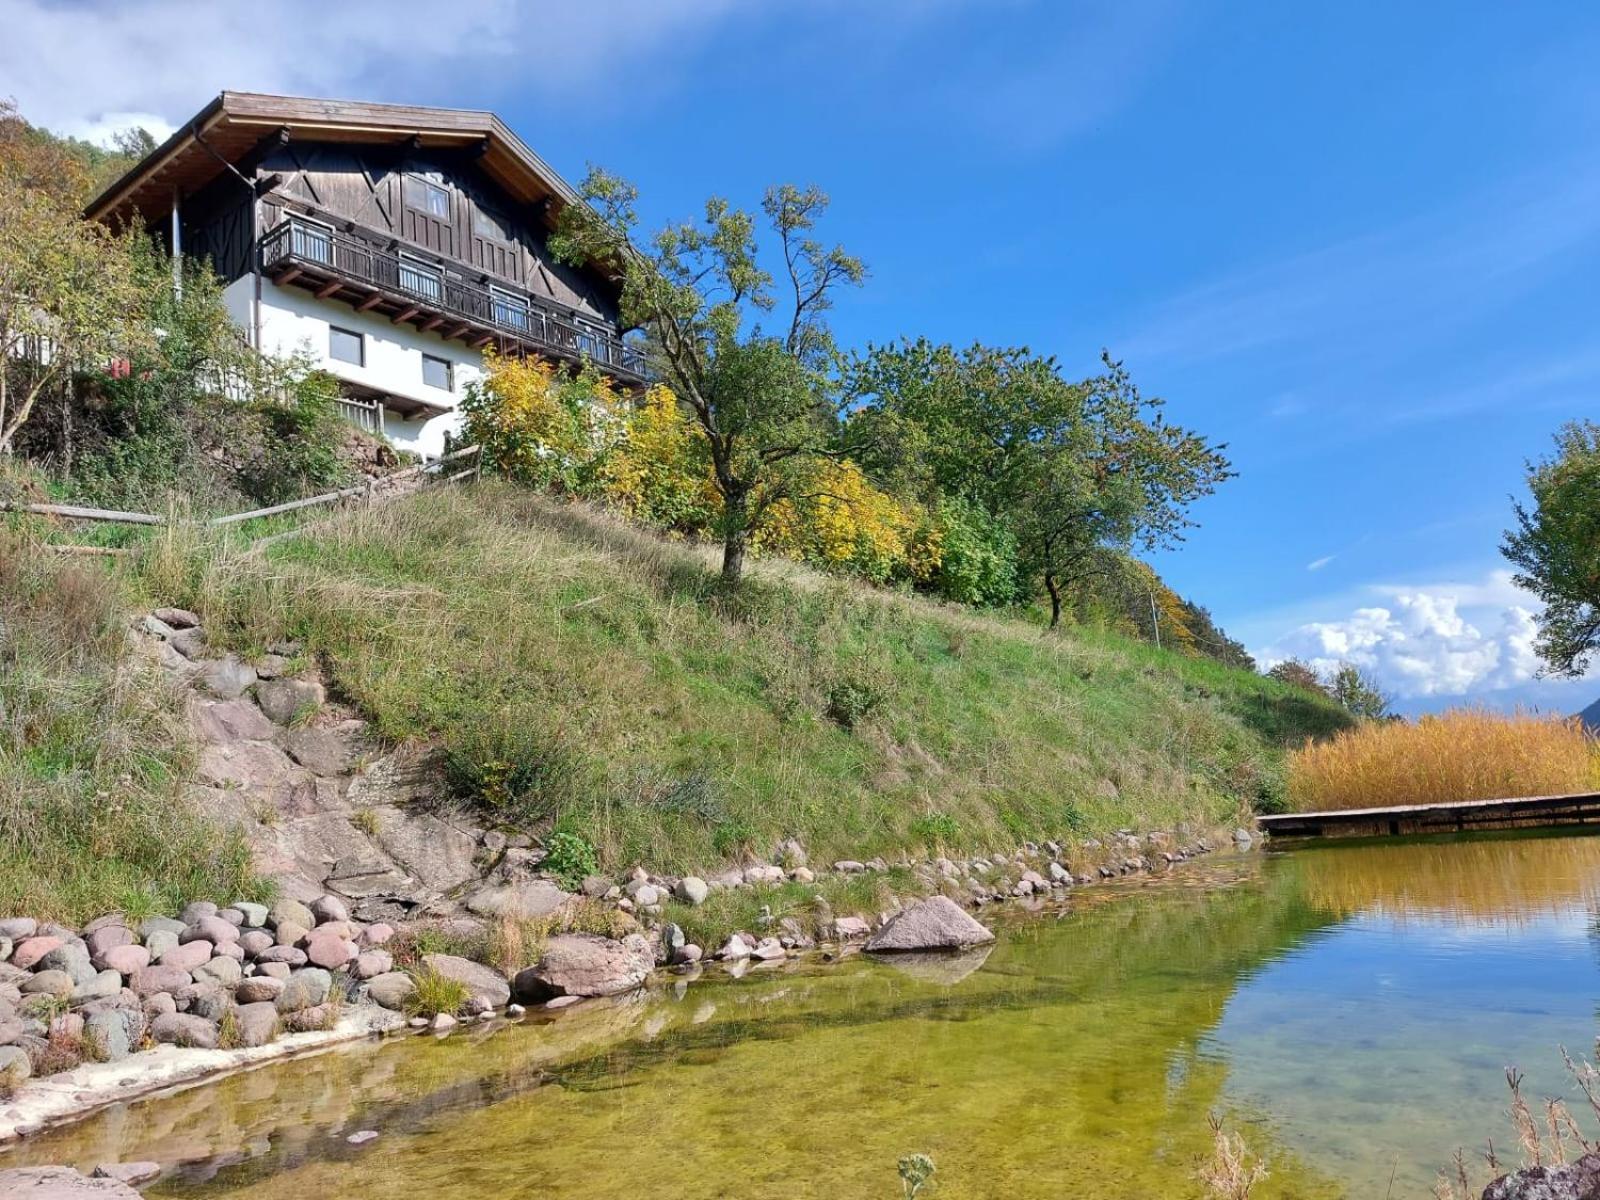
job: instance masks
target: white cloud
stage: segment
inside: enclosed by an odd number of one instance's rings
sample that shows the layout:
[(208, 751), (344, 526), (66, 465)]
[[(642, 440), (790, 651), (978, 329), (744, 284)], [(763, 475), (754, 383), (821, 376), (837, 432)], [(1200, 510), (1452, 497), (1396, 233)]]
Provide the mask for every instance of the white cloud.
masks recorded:
[(1257, 656), (1266, 666), (1290, 657), (1304, 659), (1326, 673), (1343, 661), (1354, 662), (1400, 699), (1475, 695), (1524, 686), (1533, 680), (1541, 664), (1534, 649), (1536, 602), (1514, 586), (1508, 573), (1497, 571), (1474, 583), (1398, 586), (1377, 584), (1366, 591), (1383, 602), (1366, 604), (1337, 619), (1307, 621), (1278, 638)]
[(1327, 555), (1315, 559), (1306, 565), (1306, 570), (1310, 572), (1315, 572), (1324, 568), (1333, 562), (1337, 556), (1333, 555)]
[(223, 89), (354, 96), (367, 99), (487, 106), (497, 89), (509, 86), (593, 106), (632, 88), (643, 56), (681, 57), (686, 45), (741, 12), (734, 0), (605, 0), (584, 4), (521, 3), (516, 0), (455, 0), (442, 20), (427, 19), (426, 31), (392, 4), (370, 0), (287, 0), (268, 9), (236, 4), (195, 4), (187, 0), (138, 0), (101, 4), (60, 4), (45, 0), (0, 0), (0, 95), (14, 95), (23, 114), (38, 125), (98, 137), (116, 128), (119, 115), (170, 130)]

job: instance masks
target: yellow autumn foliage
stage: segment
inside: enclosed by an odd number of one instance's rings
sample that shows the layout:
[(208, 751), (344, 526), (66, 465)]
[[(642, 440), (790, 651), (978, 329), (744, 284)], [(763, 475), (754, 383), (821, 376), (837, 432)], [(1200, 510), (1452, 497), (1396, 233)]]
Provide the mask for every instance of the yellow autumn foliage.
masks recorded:
[(611, 380), (588, 368), (574, 374), (549, 361), (530, 356), (500, 356), (490, 351), (485, 354), (485, 378), (470, 389), (463, 403), (467, 438), (484, 447), (485, 454), (505, 476), (539, 486), (561, 485), (569, 490), (581, 490), (585, 475), (620, 433), (623, 402)]
[(636, 519), (687, 532), (702, 532), (711, 526), (721, 508), (701, 430), (668, 387), (651, 386), (625, 416), (621, 434), (598, 469), (598, 485), (603, 498)]
[(824, 460), (812, 465), (788, 496), (773, 503), (753, 540), (759, 550), (787, 555), (829, 570), (850, 572), (880, 583), (896, 578), (928, 578), (938, 569), (939, 539), (927, 531), (920, 511), (875, 488), (853, 462)]

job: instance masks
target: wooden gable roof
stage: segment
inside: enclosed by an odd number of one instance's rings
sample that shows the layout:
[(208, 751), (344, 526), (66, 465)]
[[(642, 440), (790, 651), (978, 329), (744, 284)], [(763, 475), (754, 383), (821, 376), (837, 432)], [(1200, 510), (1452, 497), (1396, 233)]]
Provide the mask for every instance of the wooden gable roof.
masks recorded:
[(286, 139), (451, 149), (475, 152), (477, 164), (515, 199), (537, 209), (548, 226), (563, 205), (582, 202), (575, 190), (493, 113), (487, 112), (224, 91), (149, 155), (87, 205), (85, 216), (110, 223), (150, 223), (169, 211), (174, 193), (191, 195), (231, 168), (243, 170)]

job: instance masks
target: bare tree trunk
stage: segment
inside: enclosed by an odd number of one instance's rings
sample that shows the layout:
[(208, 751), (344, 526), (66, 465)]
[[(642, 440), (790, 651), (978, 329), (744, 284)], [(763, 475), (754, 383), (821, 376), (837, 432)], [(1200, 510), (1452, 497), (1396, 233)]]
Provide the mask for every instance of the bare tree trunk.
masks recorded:
[(731, 527), (725, 532), (724, 540), (721, 579), (724, 586), (731, 588), (737, 587), (741, 581), (748, 540), (748, 531), (742, 525), (736, 528)]
[(723, 586), (734, 589), (741, 583), (749, 535), (749, 516), (748, 493), (745, 488), (735, 485), (723, 487), (724, 511), (723, 556), (721, 579)]
[(1049, 628), (1054, 629), (1059, 626), (1062, 607), (1062, 598), (1059, 582), (1053, 572), (1046, 572), (1044, 577), (1051, 601), (1051, 613)]

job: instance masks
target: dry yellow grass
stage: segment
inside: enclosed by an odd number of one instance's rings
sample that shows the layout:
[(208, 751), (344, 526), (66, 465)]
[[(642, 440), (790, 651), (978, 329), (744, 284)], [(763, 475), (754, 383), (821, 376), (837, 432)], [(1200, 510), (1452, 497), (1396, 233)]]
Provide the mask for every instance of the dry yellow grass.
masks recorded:
[(1584, 792), (1600, 786), (1600, 756), (1595, 739), (1576, 720), (1521, 713), (1509, 716), (1469, 707), (1422, 718), (1416, 722), (1371, 722), (1291, 753), (1288, 764), (1288, 793), (1292, 807), (1300, 811), (1329, 810)]

